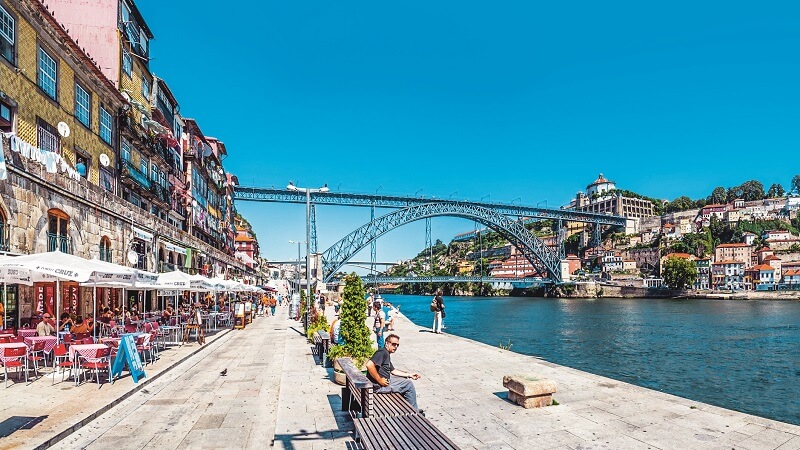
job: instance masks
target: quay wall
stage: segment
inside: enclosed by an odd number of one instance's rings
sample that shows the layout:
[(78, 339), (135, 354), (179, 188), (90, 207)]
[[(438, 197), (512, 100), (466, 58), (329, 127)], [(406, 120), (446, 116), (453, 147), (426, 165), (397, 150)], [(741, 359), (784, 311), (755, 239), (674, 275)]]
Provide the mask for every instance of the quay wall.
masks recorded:
[(554, 296), (566, 298), (687, 298), (730, 299), (753, 300), (758, 299), (781, 300), (800, 300), (800, 291), (718, 291), (696, 290), (652, 289), (634, 286), (623, 286), (610, 284), (589, 282), (576, 284), (572, 287), (558, 287)]

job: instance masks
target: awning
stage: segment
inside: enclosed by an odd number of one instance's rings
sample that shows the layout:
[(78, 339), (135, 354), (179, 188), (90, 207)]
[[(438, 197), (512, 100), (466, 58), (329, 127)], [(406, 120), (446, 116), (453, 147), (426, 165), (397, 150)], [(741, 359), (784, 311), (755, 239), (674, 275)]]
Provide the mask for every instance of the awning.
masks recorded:
[(175, 252), (180, 254), (182, 255), (186, 255), (186, 249), (175, 244), (173, 244), (165, 241), (163, 242), (164, 248), (168, 251)]
[(133, 234), (134, 234), (134, 238), (146, 241), (146, 242), (150, 242), (152, 243), (153, 238), (153, 234), (150, 233), (140, 229), (134, 226), (132, 226)]

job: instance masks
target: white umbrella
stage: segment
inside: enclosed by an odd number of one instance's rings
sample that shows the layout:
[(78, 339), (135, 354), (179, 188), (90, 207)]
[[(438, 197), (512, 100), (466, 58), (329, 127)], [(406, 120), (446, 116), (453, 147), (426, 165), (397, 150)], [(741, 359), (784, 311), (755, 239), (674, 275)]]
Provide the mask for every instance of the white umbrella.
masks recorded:
[(54, 251), (6, 258), (0, 259), (0, 274), (8, 273), (14, 269), (27, 270), (33, 281), (45, 280), (50, 281), (55, 277), (56, 285), (56, 329), (59, 329), (61, 296), (60, 289), (60, 280), (69, 280), (84, 283), (90, 281), (97, 283), (132, 283), (133, 275), (129, 269), (122, 267), (110, 267), (72, 255)]

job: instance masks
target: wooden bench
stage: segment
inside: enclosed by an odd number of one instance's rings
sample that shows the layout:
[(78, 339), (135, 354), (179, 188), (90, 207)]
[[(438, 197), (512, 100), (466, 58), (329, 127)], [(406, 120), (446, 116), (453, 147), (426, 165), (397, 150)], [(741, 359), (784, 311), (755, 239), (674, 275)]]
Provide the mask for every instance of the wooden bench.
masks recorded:
[(328, 351), (330, 347), (330, 335), (328, 331), (322, 330), (318, 330), (313, 336), (314, 343), (315, 347), (315, 351), (320, 360), (320, 362), (324, 367), (326, 364), (326, 358)]
[(420, 414), (390, 417), (355, 418), (354, 422), (356, 433), (356, 440), (360, 441), (365, 450), (387, 450), (394, 449), (403, 450), (408, 449), (455, 450), (459, 448), (426, 418)]
[(360, 371), (356, 367), (350, 358), (340, 358), (336, 361), (341, 367), (346, 376), (345, 385), (342, 389), (342, 411), (348, 411), (354, 417), (391, 417), (418, 414), (414, 407), (406, 401), (402, 394), (396, 393), (375, 393), (376, 386)]

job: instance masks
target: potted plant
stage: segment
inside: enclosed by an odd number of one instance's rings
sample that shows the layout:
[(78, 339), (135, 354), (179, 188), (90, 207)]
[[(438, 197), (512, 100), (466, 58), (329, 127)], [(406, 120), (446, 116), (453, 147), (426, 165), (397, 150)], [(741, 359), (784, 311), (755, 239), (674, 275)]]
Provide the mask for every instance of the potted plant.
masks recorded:
[(364, 370), (364, 364), (373, 354), (372, 344), (370, 340), (370, 331), (366, 324), (366, 315), (367, 303), (364, 295), (365, 291), (361, 278), (352, 273), (344, 278), (345, 283), (342, 306), (340, 310), (340, 344), (331, 346), (328, 352), (328, 358), (334, 362), (334, 380), (337, 384), (344, 385), (345, 381), (344, 374), (336, 362), (336, 358), (350, 357), (358, 367)]

